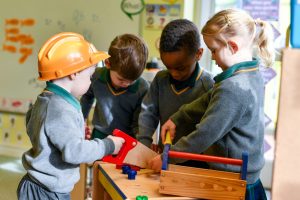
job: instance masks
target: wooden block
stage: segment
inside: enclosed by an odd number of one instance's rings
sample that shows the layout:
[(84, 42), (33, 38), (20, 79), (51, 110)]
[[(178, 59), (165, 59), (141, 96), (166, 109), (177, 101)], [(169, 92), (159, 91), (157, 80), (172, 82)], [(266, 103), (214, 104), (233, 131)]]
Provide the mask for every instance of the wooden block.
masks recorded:
[(177, 171), (165, 170), (161, 171), (160, 183), (159, 190), (160, 193), (174, 195), (191, 197), (198, 198), (226, 200), (241, 199), (245, 198), (246, 185), (246, 181), (238, 179), (235, 173), (229, 176), (230, 172), (226, 172), (210, 170), (204, 170), (192, 168), (185, 171), (187, 169), (186, 167), (182, 168), (177, 166), (171, 166), (171, 169), (175, 167)]

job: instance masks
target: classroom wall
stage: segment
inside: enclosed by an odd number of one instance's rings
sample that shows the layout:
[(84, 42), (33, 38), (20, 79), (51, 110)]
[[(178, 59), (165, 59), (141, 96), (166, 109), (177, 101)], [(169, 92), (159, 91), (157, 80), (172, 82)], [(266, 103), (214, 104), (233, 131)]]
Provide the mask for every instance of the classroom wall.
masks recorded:
[[(37, 55), (40, 48), (48, 38), (57, 33), (65, 31), (72, 32), (77, 32), (83, 35), (100, 50), (107, 51), (110, 43), (116, 35), (126, 33), (130, 33), (141, 35), (149, 46), (149, 61), (152, 56), (159, 57), (157, 44), (161, 31), (165, 24), (174, 19), (183, 17), (192, 20), (193, 13), (191, 11), (194, 4), (192, 0), (164, 1), (166, 0), (116, 0), (112, 1), (98, 0), (66, 0), (62, 1), (58, 0), (47, 1), (29, 0), (25, 1), (19, 0), (6, 0), (0, 8), (0, 14), (2, 26), (0, 30), (0, 37), (2, 45), (2, 51), (0, 51), (0, 111), (4, 111), (24, 113), (28, 110), (29, 105), (33, 103), (36, 97), (44, 87), (45, 83), (37, 80)], [(148, 5), (156, 5), (157, 11), (149, 16), (149, 12), (146, 12)], [(149, 17), (155, 19), (153, 26), (148, 23)], [(139, 8), (141, 2), (145, 3), (144, 9)]]
[[(3, 0), (0, 9), (0, 16), (2, 27), (0, 30), (0, 39), (2, 47), (0, 54), (0, 148), (0, 154), (16, 155), (17, 156), (25, 149), (30, 148), (30, 141), (26, 135), (25, 124), (25, 114), (31, 104), (35, 102), (36, 96), (45, 88), (45, 82), (37, 80), (37, 55), (40, 48), (47, 39), (53, 35), (60, 32), (76, 32), (82, 34), (86, 39), (94, 44), (97, 49), (107, 51), (110, 43), (116, 35), (127, 33), (131, 33), (139, 35), (143, 37), (149, 47), (149, 58), (154, 56), (159, 57), (158, 51), (154, 41), (158, 41), (163, 26), (171, 20), (183, 17), (192, 20), (193, 12), (191, 12), (194, 2), (193, 0), (180, 0), (176, 1), (160, 0), (115, 0), (111, 1), (101, 0), (53, 0), (49, 1), (33, 0)], [(147, 22), (150, 13), (146, 14), (146, 8), (142, 11), (140, 8), (142, 3), (153, 5), (157, 8), (160, 8), (150, 15), (156, 20), (152, 28)], [(174, 8), (179, 8), (178, 12), (174, 12)], [(165, 8), (167, 12), (162, 12), (161, 8)]]
[(77, 32), (82, 34), (100, 50), (107, 50), (111, 41), (116, 35), (124, 33), (130, 33), (139, 34), (139, 25), (140, 19), (139, 15), (132, 15), (132, 20), (121, 10), (121, 0), (105, 1), (107, 0), (58, 0), (44, 1), (38, 0), (1, 0), (0, 15), (1, 22), (0, 37), (2, 49), (0, 52), (0, 97), (14, 98), (19, 99), (33, 99), (45, 85), (41, 82), (36, 81), (37, 73), (37, 54), (41, 46), (48, 38), (57, 33), (64, 31)]
[[(127, 14), (121, 10), (121, 3), (129, 1), (115, 0), (111, 1), (101, 0), (53, 0), (49, 1), (37, 0), (2, 0), (0, 10), (1, 27), (0, 32), (0, 40), (2, 48), (0, 52), (0, 154), (19, 156), (24, 150), (30, 148), (30, 142), (26, 134), (25, 125), (25, 114), (28, 109), (29, 105), (35, 101), (36, 97), (44, 87), (44, 82), (37, 81), (37, 55), (40, 48), (45, 41), (54, 34), (65, 31), (77, 32), (83, 35), (100, 50), (107, 51), (110, 43), (114, 37), (120, 34), (127, 33), (139, 34), (140, 15), (132, 15), (130, 19)], [(139, 1), (130, 1), (134, 3)]]
[(0, 155), (19, 156), (23, 153), (25, 149), (29, 149), (30, 146), (30, 142), (28, 137), (26, 133), (25, 122), (25, 117), (23, 114), (5, 113), (1, 112), (3, 113), (0, 113)]

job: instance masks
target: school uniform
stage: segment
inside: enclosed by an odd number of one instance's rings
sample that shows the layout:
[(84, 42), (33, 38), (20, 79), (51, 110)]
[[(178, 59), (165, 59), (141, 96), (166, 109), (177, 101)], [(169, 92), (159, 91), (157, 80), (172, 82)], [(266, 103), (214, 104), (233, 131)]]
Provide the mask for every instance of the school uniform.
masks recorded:
[[(209, 92), (190, 104), (183, 106), (178, 112), (171, 116), (171, 120), (178, 126), (198, 123), (195, 130), (187, 136), (181, 138), (171, 149), (177, 151), (189, 152), (240, 159), (242, 158), (242, 152), (247, 152), (249, 156), (247, 175), (247, 195), (252, 187), (256, 184), (256, 191), (262, 189), (263, 192), (257, 192), (265, 196), (264, 190), (261, 185), (259, 178), (260, 172), (264, 164), (264, 151), (263, 147), (264, 135), (264, 85), (263, 80), (258, 68), (258, 61), (255, 60), (236, 64), (215, 77), (215, 85)], [(238, 166), (215, 163), (208, 163), (211, 169), (236, 172), (240, 172), (240, 167)], [(181, 162), (178, 159), (170, 158), (170, 162)]]
[(114, 129), (119, 129), (133, 137), (137, 134), (138, 130), (138, 116), (140, 112), (141, 104), (143, 98), (147, 91), (149, 87), (149, 83), (141, 77), (139, 78), (131, 85), (129, 87), (118, 90), (114, 89), (111, 83), (110, 76), (110, 70), (104, 67), (105, 68), (97, 68), (92, 78), (92, 82), (90, 87), (86, 94), (83, 95), (81, 99), (82, 110), (85, 120), (87, 118), (95, 99), (96, 103), (92, 123), (94, 127), (92, 138), (104, 138), (111, 134)]
[(114, 145), (112, 139), (106, 139), (102, 140), (96, 139), (92, 141), (84, 140), (84, 122), (79, 101), (67, 91), (51, 82), (47, 82), (47, 86), (44, 92), (40, 94), (32, 108), (27, 112), (26, 119), (26, 123), (27, 133), (32, 144), (32, 148), (25, 152), (22, 157), (22, 162), (27, 173), (23, 178), (18, 187), (18, 199), (38, 199), (51, 198), (55, 196), (59, 199), (68, 199), (75, 183), (80, 179), (79, 167), (80, 163), (87, 163), (92, 162), (106, 155), (111, 154), (114, 150)]
[[(152, 137), (159, 123), (162, 125), (168, 120), (171, 115), (178, 111), (179, 108), (183, 105), (189, 103), (198, 98), (208, 91), (212, 88), (214, 82), (210, 74), (200, 67), (198, 62), (194, 71), (187, 81), (177, 81), (173, 79), (167, 70), (159, 71), (151, 84), (149, 91), (146, 95), (142, 103), (142, 110), (139, 117), (139, 133), (137, 137), (138, 140), (147, 146), (150, 147), (153, 141)], [(185, 124), (181, 124), (177, 128), (176, 136), (173, 141), (174, 144), (182, 137), (187, 135), (195, 129), (195, 127), (187, 126)], [(161, 140), (160, 145), (161, 147)]]

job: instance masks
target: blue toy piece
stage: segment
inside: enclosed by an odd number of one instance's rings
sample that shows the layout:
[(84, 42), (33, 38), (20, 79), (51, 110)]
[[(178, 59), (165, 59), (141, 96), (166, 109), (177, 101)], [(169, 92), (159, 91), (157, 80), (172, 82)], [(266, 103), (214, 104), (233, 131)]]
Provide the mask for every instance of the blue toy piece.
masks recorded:
[(122, 168), (122, 173), (125, 174), (129, 174), (127, 173), (131, 170), (130, 166), (127, 165), (123, 165)]
[(243, 152), (242, 155), (242, 159), (243, 163), (242, 161), (241, 174), (241, 178), (242, 180), (246, 180), (248, 163), (248, 152)]
[(128, 173), (128, 179), (131, 180), (135, 180), (135, 177), (137, 173), (135, 170), (129, 170)]

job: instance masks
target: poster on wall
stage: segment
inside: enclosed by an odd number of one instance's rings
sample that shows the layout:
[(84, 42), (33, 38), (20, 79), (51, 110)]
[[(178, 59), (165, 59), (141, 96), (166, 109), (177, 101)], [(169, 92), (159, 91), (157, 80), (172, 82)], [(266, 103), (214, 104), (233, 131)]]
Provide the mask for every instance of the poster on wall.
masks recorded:
[(183, 12), (184, 2), (183, 0), (173, 1), (155, 0), (157, 1), (145, 1), (145, 8), (142, 14), (141, 27), (141, 32), (143, 37), (147, 43), (149, 48), (149, 59), (155, 58), (159, 58), (159, 41), (162, 30), (170, 21), (184, 17), (183, 16)]
[(14, 98), (0, 97), (0, 112), (7, 112), (18, 113), (25, 114), (33, 103), (33, 100), (31, 99), (24, 99)]
[(279, 15), (279, 0), (242, 0), (242, 4), (241, 8), (244, 10), (245, 10), (250, 13), (250, 15), (255, 19), (259, 19), (257, 18), (267, 21), (278, 21)]
[(180, 5), (178, 4), (169, 5), (167, 4), (149, 4), (147, 5), (146, 6), (146, 17), (144, 23), (144, 28), (148, 30), (162, 30), (165, 25), (172, 20), (177, 19), (180, 17)]

